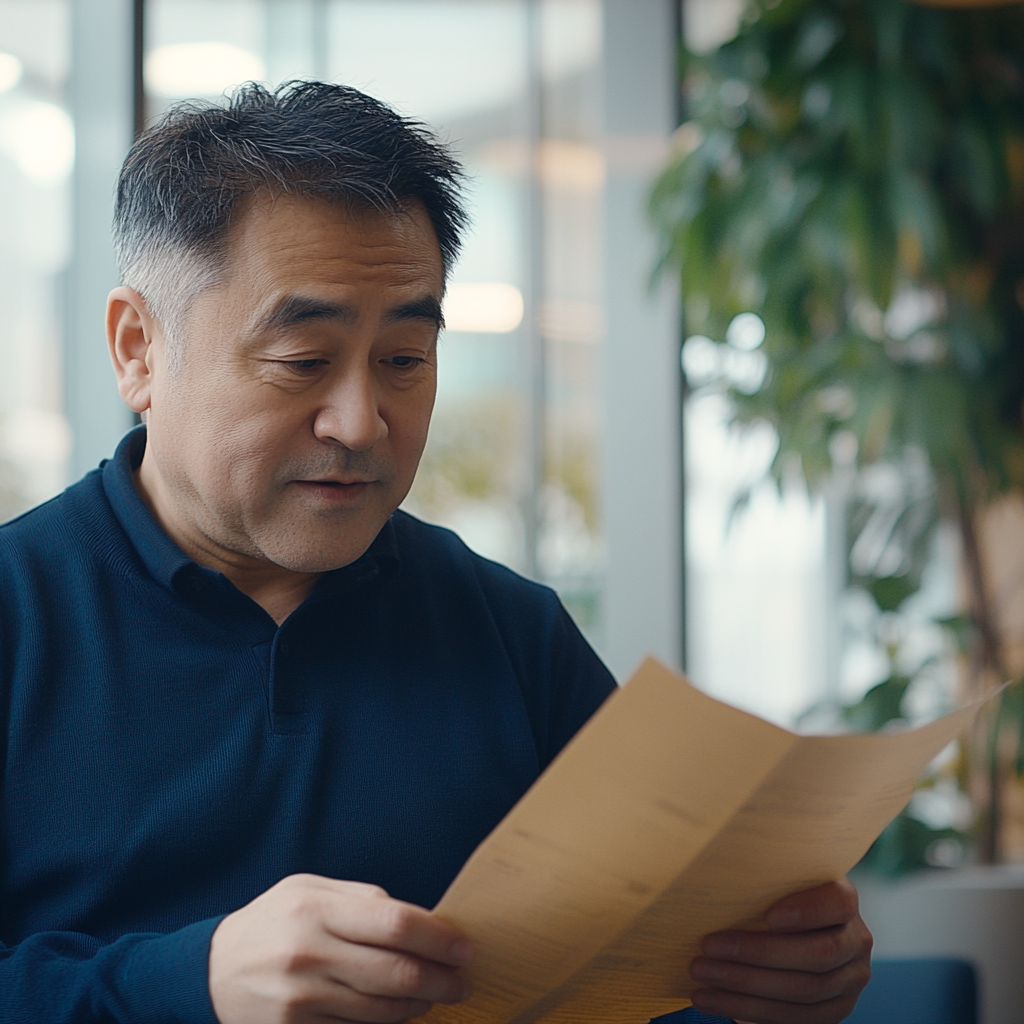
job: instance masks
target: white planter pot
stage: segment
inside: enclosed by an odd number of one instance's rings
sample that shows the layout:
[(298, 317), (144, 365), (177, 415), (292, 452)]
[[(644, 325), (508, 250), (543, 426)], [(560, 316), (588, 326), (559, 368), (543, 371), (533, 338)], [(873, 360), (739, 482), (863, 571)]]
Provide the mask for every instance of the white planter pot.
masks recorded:
[(874, 957), (893, 958), (924, 956), (956, 956), (972, 961), (978, 973), (980, 1004), (980, 1024), (1024, 1024), (1024, 865), (977, 866), (947, 871), (928, 872), (889, 884), (862, 877), (855, 879), (861, 894), (862, 913), (875, 938)]

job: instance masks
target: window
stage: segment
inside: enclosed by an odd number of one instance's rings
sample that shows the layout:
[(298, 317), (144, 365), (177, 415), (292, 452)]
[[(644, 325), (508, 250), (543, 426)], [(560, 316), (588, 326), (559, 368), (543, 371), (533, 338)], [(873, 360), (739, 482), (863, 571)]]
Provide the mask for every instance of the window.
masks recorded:
[(0, 0), (0, 311), (0, 500), (0, 522), (55, 494), (64, 485), (69, 439), (63, 412), (61, 289), (70, 251), (70, 185), (75, 143), (72, 122), (65, 105), (65, 89), (70, 63), (69, 6), (64, 0)]
[(441, 130), (466, 162), (473, 226), (447, 298), (437, 410), (421, 473), (406, 505), (413, 513), (457, 529), (475, 549), (554, 586), (615, 673), (624, 679), (647, 652), (679, 665), (682, 633), (678, 318), (672, 289), (649, 290), (657, 246), (643, 214), (649, 183), (667, 155), (675, 114), (675, 57), (678, 4), (661, 0), (0, 0), (0, 309), (0, 519), (49, 497), (108, 456), (133, 420), (116, 393), (101, 324), (106, 294), (117, 282), (109, 235), (114, 180), (138, 123), (157, 116), (179, 97), (214, 97), (250, 78), (274, 84), (299, 76), (352, 83)]

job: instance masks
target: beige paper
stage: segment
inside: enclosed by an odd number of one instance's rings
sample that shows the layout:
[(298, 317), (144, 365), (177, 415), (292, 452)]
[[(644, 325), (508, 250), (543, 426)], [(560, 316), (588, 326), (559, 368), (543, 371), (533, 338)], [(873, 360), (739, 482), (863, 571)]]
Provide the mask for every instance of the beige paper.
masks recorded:
[(780, 897), (844, 876), (906, 802), (927, 763), (971, 721), (978, 702), (921, 728), (901, 733), (818, 737), (799, 736), (708, 697), (650, 658), (621, 690), (612, 696), (470, 858), (434, 911), (465, 930), (475, 943), (474, 996), (459, 1006), (435, 1006), (422, 1020), (431, 1024), (630, 1024), (686, 1006), (693, 986), (687, 968), (705, 934), (731, 926), (756, 927), (765, 910)]

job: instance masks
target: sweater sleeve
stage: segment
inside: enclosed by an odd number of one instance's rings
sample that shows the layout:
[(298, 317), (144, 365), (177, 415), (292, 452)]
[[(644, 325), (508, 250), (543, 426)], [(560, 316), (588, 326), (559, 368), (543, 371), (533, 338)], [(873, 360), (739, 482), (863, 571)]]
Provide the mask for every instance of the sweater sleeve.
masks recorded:
[(211, 936), (222, 917), (204, 920), (168, 934), (127, 934), (108, 944), (81, 933), (57, 931), (35, 933), (13, 947), (0, 946), (0, 1024), (182, 1024), (217, 1024), (208, 989), (208, 961)]
[(545, 766), (556, 756), (616, 688), (615, 679), (586, 640), (561, 602), (555, 599), (555, 609), (552, 617), (551, 642), (549, 726), (544, 760)]

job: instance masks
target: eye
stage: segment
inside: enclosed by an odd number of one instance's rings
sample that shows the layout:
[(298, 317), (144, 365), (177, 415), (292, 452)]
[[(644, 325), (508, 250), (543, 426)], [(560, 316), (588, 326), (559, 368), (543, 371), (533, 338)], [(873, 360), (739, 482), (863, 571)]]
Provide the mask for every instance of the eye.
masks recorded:
[(394, 356), (382, 361), (385, 363), (399, 369), (409, 369), (420, 365), (426, 361), (423, 358), (410, 356)]
[(306, 359), (304, 360), (288, 360), (282, 361), (282, 364), (296, 371), (309, 371), (317, 368), (322, 365), (327, 361), (320, 359)]

